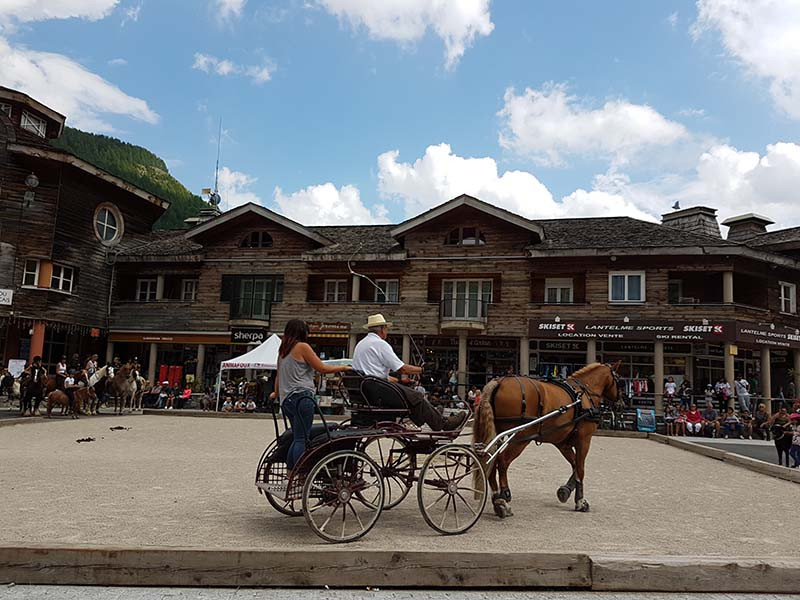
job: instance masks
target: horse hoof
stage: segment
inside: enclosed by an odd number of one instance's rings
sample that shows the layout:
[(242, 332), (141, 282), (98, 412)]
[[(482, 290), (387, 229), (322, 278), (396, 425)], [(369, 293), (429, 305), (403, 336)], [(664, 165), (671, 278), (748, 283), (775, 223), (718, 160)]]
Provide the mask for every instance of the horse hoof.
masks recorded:
[(581, 501), (576, 502), (575, 509), (575, 511), (580, 512), (589, 512), (590, 507), (588, 502), (584, 499), (579, 500)]
[(572, 490), (566, 486), (562, 486), (557, 489), (557, 496), (558, 500), (562, 503), (566, 503), (572, 494)]
[(495, 513), (500, 519), (504, 519), (512, 515), (511, 511), (507, 504), (506, 504), (504, 500), (500, 500), (500, 501), (493, 504)]
[(511, 502), (512, 497), (511, 494), (510, 489), (506, 488), (500, 491), (500, 497), (507, 502)]

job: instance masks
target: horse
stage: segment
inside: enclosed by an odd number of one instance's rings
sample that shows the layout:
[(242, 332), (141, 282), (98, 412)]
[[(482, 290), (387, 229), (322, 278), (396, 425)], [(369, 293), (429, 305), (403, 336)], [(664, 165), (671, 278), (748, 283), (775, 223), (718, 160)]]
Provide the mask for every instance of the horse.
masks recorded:
[(122, 414), (126, 405), (132, 406), (132, 398), (136, 391), (136, 385), (131, 373), (132, 368), (130, 363), (126, 363), (117, 369), (107, 386), (107, 390), (114, 398), (114, 413), (117, 414), (118, 408), (120, 416)]
[[(575, 491), (575, 511), (589, 512), (589, 504), (584, 497), (585, 462), (592, 436), (597, 429), (603, 404), (613, 405), (618, 399), (618, 361), (615, 365), (595, 363), (586, 366), (564, 380), (546, 381), (520, 376), (508, 376), (490, 381), (483, 390), (481, 401), (476, 412), (473, 427), (473, 444), (484, 446), (501, 432), (567, 406), (577, 400), (582, 403), (529, 429), (516, 433), (511, 442), (497, 457), (488, 473), (495, 513), (502, 519), (513, 515), (509, 506), (511, 498), (507, 474), (510, 465), (531, 441), (553, 444), (570, 464), (572, 472), (567, 482), (557, 489), (557, 498), (564, 504)], [(476, 488), (481, 473), (475, 472)], [(498, 492), (498, 474), (500, 487)]]
[(147, 382), (146, 382), (145, 378), (140, 375), (136, 375), (134, 381), (134, 387), (135, 391), (132, 397), (131, 408), (132, 411), (142, 411), (142, 399), (145, 387)]
[(94, 415), (99, 413), (100, 404), (106, 393), (109, 389), (110, 382), (114, 375), (114, 368), (108, 364), (95, 371), (89, 379), (89, 386), (95, 389), (96, 399), (90, 408), (90, 414)]

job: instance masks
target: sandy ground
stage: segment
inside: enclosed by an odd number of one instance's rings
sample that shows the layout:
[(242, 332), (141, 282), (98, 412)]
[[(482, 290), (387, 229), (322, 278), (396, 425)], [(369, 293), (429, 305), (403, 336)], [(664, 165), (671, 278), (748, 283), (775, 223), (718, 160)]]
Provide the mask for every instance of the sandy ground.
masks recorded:
[[(269, 549), (293, 548), (572, 552), (738, 556), (800, 557), (793, 517), (800, 505), (800, 486), (646, 440), (595, 437), (588, 461), (586, 494), (593, 511), (582, 515), (557, 502), (554, 490), (569, 477), (568, 465), (552, 446), (529, 447), (510, 471), (515, 516), (502, 522), (488, 511), (469, 533), (456, 537), (441, 537), (423, 523), (413, 492), (399, 507), (387, 512), (364, 540), (344, 545), (327, 545), (310, 531), (303, 518), (287, 518), (275, 512), (253, 486), (254, 472), (263, 449), (272, 437), (271, 421), (151, 416), (128, 416), (117, 418), (62, 420), (42, 424), (0, 428), (0, 543), (149, 545), (212, 548), (243, 547)], [(115, 424), (130, 427), (128, 431), (109, 431)], [(75, 443), (86, 436), (97, 438), (93, 443)]]

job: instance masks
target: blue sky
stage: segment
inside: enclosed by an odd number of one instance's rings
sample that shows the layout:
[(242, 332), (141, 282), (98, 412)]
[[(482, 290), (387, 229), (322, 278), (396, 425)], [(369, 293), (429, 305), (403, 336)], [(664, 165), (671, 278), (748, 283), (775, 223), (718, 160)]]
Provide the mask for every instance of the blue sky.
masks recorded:
[(167, 160), (172, 173), (195, 192), (212, 184), (218, 119), (223, 119), (221, 191), (225, 208), (254, 200), (307, 224), (397, 221), (465, 192), (533, 218), (622, 214), (655, 219), (675, 202), (716, 206), (722, 218), (751, 211), (767, 214), (784, 226), (800, 224), (795, 197), (800, 177), (800, 6), (781, 0), (743, 0), (564, 2), (464, 0), (61, 0), (0, 0), (0, 55), (0, 84), (25, 90), (68, 116), (68, 124), (110, 134), (149, 148)]

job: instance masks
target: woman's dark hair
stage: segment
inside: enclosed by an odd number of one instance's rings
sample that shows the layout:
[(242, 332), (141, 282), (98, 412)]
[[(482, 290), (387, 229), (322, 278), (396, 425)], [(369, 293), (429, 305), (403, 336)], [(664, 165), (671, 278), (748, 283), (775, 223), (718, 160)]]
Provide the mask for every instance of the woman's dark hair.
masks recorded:
[(292, 350), (298, 342), (306, 342), (308, 337), (308, 327), (304, 321), (299, 319), (291, 319), (286, 325), (283, 338), (279, 350), (279, 356), (284, 359)]

